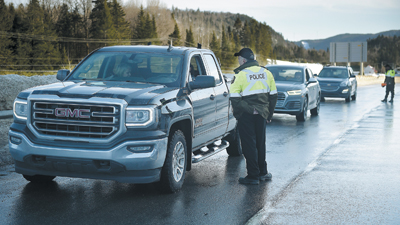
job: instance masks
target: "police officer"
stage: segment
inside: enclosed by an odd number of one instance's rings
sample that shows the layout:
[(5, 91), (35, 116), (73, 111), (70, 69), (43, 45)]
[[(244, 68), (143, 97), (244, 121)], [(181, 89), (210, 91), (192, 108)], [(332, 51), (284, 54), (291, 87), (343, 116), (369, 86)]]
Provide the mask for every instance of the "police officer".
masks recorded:
[(240, 66), (234, 70), (235, 76), (230, 87), (230, 98), (233, 109), (233, 113), (238, 122), (238, 128), (241, 141), (243, 154), (246, 160), (247, 176), (239, 178), (239, 183), (244, 184), (259, 184), (259, 180), (271, 180), (272, 174), (268, 173), (266, 159), (266, 123), (271, 121), (277, 98), (277, 91), (273, 75), (265, 68), (259, 66), (251, 49), (247, 48), (243, 48), (239, 52), (234, 54), (238, 59)]
[(391, 94), (391, 100), (388, 102), (393, 102), (394, 95), (395, 79), (395, 72), (388, 63), (387, 65), (386, 63), (385, 68), (386, 72), (385, 76), (385, 80), (384, 82), (386, 85), (386, 93), (385, 98), (381, 101), (383, 102), (387, 102), (387, 99), (390, 91)]

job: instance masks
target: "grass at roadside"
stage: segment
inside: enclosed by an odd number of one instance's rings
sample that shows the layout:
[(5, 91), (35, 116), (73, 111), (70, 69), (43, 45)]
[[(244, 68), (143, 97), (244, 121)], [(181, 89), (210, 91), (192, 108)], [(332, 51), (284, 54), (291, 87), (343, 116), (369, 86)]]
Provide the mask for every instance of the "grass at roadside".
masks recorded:
[(41, 75), (56, 75), (57, 73), (57, 71), (40, 72), (26, 72), (10, 71), (0, 71), (0, 76), (3, 75), (15, 74), (18, 75), (30, 77), (30, 76)]

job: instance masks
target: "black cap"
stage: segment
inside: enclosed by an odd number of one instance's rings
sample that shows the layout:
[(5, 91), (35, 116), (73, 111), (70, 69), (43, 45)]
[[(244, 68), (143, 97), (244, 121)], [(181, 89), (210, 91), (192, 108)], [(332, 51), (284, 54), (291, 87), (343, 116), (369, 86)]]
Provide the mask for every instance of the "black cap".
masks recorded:
[(240, 56), (249, 60), (255, 60), (254, 54), (252, 50), (249, 48), (244, 48), (242, 49), (237, 53), (234, 54), (234, 56)]
[(391, 69), (391, 67), (388, 63), (387, 65), (386, 63), (385, 68), (387, 68)]

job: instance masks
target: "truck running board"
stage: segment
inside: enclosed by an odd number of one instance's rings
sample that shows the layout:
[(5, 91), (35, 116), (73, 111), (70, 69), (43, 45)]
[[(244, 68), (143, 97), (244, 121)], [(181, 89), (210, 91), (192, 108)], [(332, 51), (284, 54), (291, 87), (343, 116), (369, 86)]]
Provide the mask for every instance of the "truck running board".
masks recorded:
[[(208, 148), (208, 150), (204, 151), (201, 149), (194, 152), (193, 151), (194, 155), (192, 157), (192, 163), (197, 163), (205, 159), (218, 153), (223, 150), (224, 150), (229, 147), (229, 142), (225, 141), (226, 140), (221, 140), (221, 144), (217, 145), (214, 144), (207, 146)], [(206, 147), (203, 148), (205, 148), (207, 149)]]

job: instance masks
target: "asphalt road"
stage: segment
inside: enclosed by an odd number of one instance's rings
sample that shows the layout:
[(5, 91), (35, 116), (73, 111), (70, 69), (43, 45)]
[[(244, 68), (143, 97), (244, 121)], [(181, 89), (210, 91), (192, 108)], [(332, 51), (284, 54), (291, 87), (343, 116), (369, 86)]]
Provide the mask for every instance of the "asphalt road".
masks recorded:
[(400, 150), (397, 144), (397, 137), (400, 132), (400, 113), (395, 113), (400, 107), (396, 104), (385, 104), (380, 102), (384, 94), (384, 90), (376, 85), (359, 87), (357, 100), (347, 103), (341, 99), (329, 99), (321, 104), (320, 116), (310, 117), (304, 122), (297, 122), (294, 116), (275, 114), (272, 124), (267, 126), (267, 155), (268, 169), (273, 175), (273, 180), (254, 186), (246, 186), (238, 184), (238, 178), (245, 175), (245, 160), (241, 157), (233, 158), (222, 152), (206, 160), (194, 165), (186, 177), (184, 187), (179, 193), (168, 195), (159, 193), (153, 185), (143, 185), (123, 184), (111, 181), (103, 181), (57, 177), (51, 185), (45, 186), (31, 184), (26, 181), (9, 166), (0, 171), (0, 224), (7, 224), (247, 224), (339, 224), (343, 223), (376, 224), (400, 224), (400, 218), (400, 172)]

